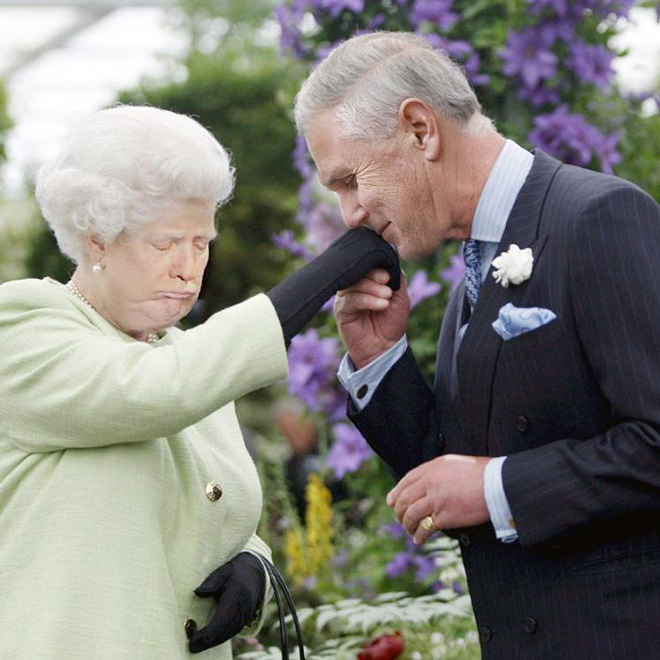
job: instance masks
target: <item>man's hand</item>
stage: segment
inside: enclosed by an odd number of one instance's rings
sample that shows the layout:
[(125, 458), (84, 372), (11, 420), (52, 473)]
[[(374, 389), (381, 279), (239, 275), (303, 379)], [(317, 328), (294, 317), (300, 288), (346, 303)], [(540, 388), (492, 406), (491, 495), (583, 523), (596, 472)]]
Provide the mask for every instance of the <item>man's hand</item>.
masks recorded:
[(420, 523), (427, 516), (431, 516), (437, 529), (448, 529), (475, 525), (487, 522), (490, 518), (484, 494), (484, 471), (490, 457), (474, 457), (448, 454), (424, 463), (407, 473), (387, 496), (387, 504), (394, 507), (396, 517), (417, 544), (424, 543), (435, 531), (421, 528)]
[(374, 269), (363, 279), (351, 287), (338, 292), (335, 299), (334, 310), (336, 320), (341, 337), (357, 370), (362, 368), (392, 347), (405, 334), (410, 308), (410, 303), (407, 291), (405, 276), (401, 272), (401, 287), (395, 292), (388, 285), (390, 274), (384, 269)]

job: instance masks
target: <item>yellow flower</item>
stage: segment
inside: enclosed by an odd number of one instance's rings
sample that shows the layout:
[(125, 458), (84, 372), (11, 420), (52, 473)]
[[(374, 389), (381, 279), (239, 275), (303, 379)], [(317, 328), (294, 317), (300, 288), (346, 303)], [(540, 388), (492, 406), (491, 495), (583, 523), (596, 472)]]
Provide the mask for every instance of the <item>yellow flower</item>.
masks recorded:
[(311, 474), (306, 489), (306, 500), (305, 529), (287, 530), (285, 534), (285, 552), (287, 560), (287, 572), (294, 583), (298, 585), (308, 578), (315, 577), (318, 573), (334, 555), (334, 549), (332, 543), (332, 523), (333, 517), (331, 493), (318, 474)]
[(316, 575), (319, 568), (320, 568), (335, 555), (332, 543), (332, 521), (333, 517), (331, 493), (318, 474), (311, 474), (306, 490), (306, 498), (307, 502), (306, 515), (307, 543), (309, 570), (312, 575)]
[(302, 534), (300, 529), (294, 530), (286, 530), (285, 535), (285, 553), (287, 560), (286, 569), (288, 574), (292, 579), (294, 583), (298, 584), (302, 582), (305, 578), (306, 565), (304, 560), (303, 543)]

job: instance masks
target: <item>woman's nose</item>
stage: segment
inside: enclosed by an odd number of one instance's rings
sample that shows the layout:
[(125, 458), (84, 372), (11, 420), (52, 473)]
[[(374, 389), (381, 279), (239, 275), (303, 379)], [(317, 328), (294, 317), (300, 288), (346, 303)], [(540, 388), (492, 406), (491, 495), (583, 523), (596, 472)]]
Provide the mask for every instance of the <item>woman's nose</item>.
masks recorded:
[(171, 267), (171, 275), (187, 281), (195, 278), (197, 274), (197, 267), (194, 254), (194, 248), (187, 246), (181, 246), (180, 250), (177, 251), (176, 257)]

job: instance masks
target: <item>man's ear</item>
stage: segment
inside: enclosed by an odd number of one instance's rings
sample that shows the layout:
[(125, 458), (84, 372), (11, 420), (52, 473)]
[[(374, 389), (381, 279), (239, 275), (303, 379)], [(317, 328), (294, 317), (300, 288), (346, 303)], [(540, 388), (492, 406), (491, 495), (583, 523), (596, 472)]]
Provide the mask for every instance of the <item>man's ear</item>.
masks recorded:
[(437, 160), (441, 154), (442, 144), (441, 133), (438, 118), (436, 114), (426, 102), (416, 98), (408, 98), (401, 103), (399, 109), (399, 120), (406, 136), (412, 143), (413, 147), (422, 151), (426, 160)]

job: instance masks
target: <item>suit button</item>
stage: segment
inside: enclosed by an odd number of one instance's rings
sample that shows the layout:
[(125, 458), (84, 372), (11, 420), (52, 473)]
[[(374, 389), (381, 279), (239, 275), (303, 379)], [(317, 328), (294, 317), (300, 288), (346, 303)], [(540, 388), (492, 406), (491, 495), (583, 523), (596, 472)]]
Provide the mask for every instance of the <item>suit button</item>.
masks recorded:
[(470, 539), (469, 535), (468, 535), (464, 533), (460, 533), (458, 539), (460, 544), (465, 548), (470, 547), (471, 543), (471, 539)]
[(483, 626), (479, 628), (479, 634), (480, 638), (483, 643), (488, 643), (492, 640), (493, 632), (487, 627)]
[(529, 422), (527, 418), (523, 416), (517, 416), (514, 420), (515, 427), (518, 431), (523, 432), (527, 430), (529, 426)]
[(524, 622), (524, 629), (527, 633), (531, 634), (535, 633), (538, 627), (538, 623), (537, 620), (531, 617), (527, 617)]
[(366, 395), (368, 391), (368, 387), (365, 383), (358, 388), (358, 389), (356, 393), (358, 398), (359, 399), (363, 399)]
[(221, 487), (216, 481), (211, 481), (206, 485), (205, 492), (209, 500), (213, 502), (219, 500), (222, 496), (223, 492)]
[(443, 443), (445, 438), (444, 439), (444, 434), (441, 432), (439, 432), (438, 435), (438, 439), (439, 443)]
[(195, 619), (187, 619), (184, 624), (184, 630), (187, 637), (189, 639), (194, 635), (197, 630), (197, 625)]

